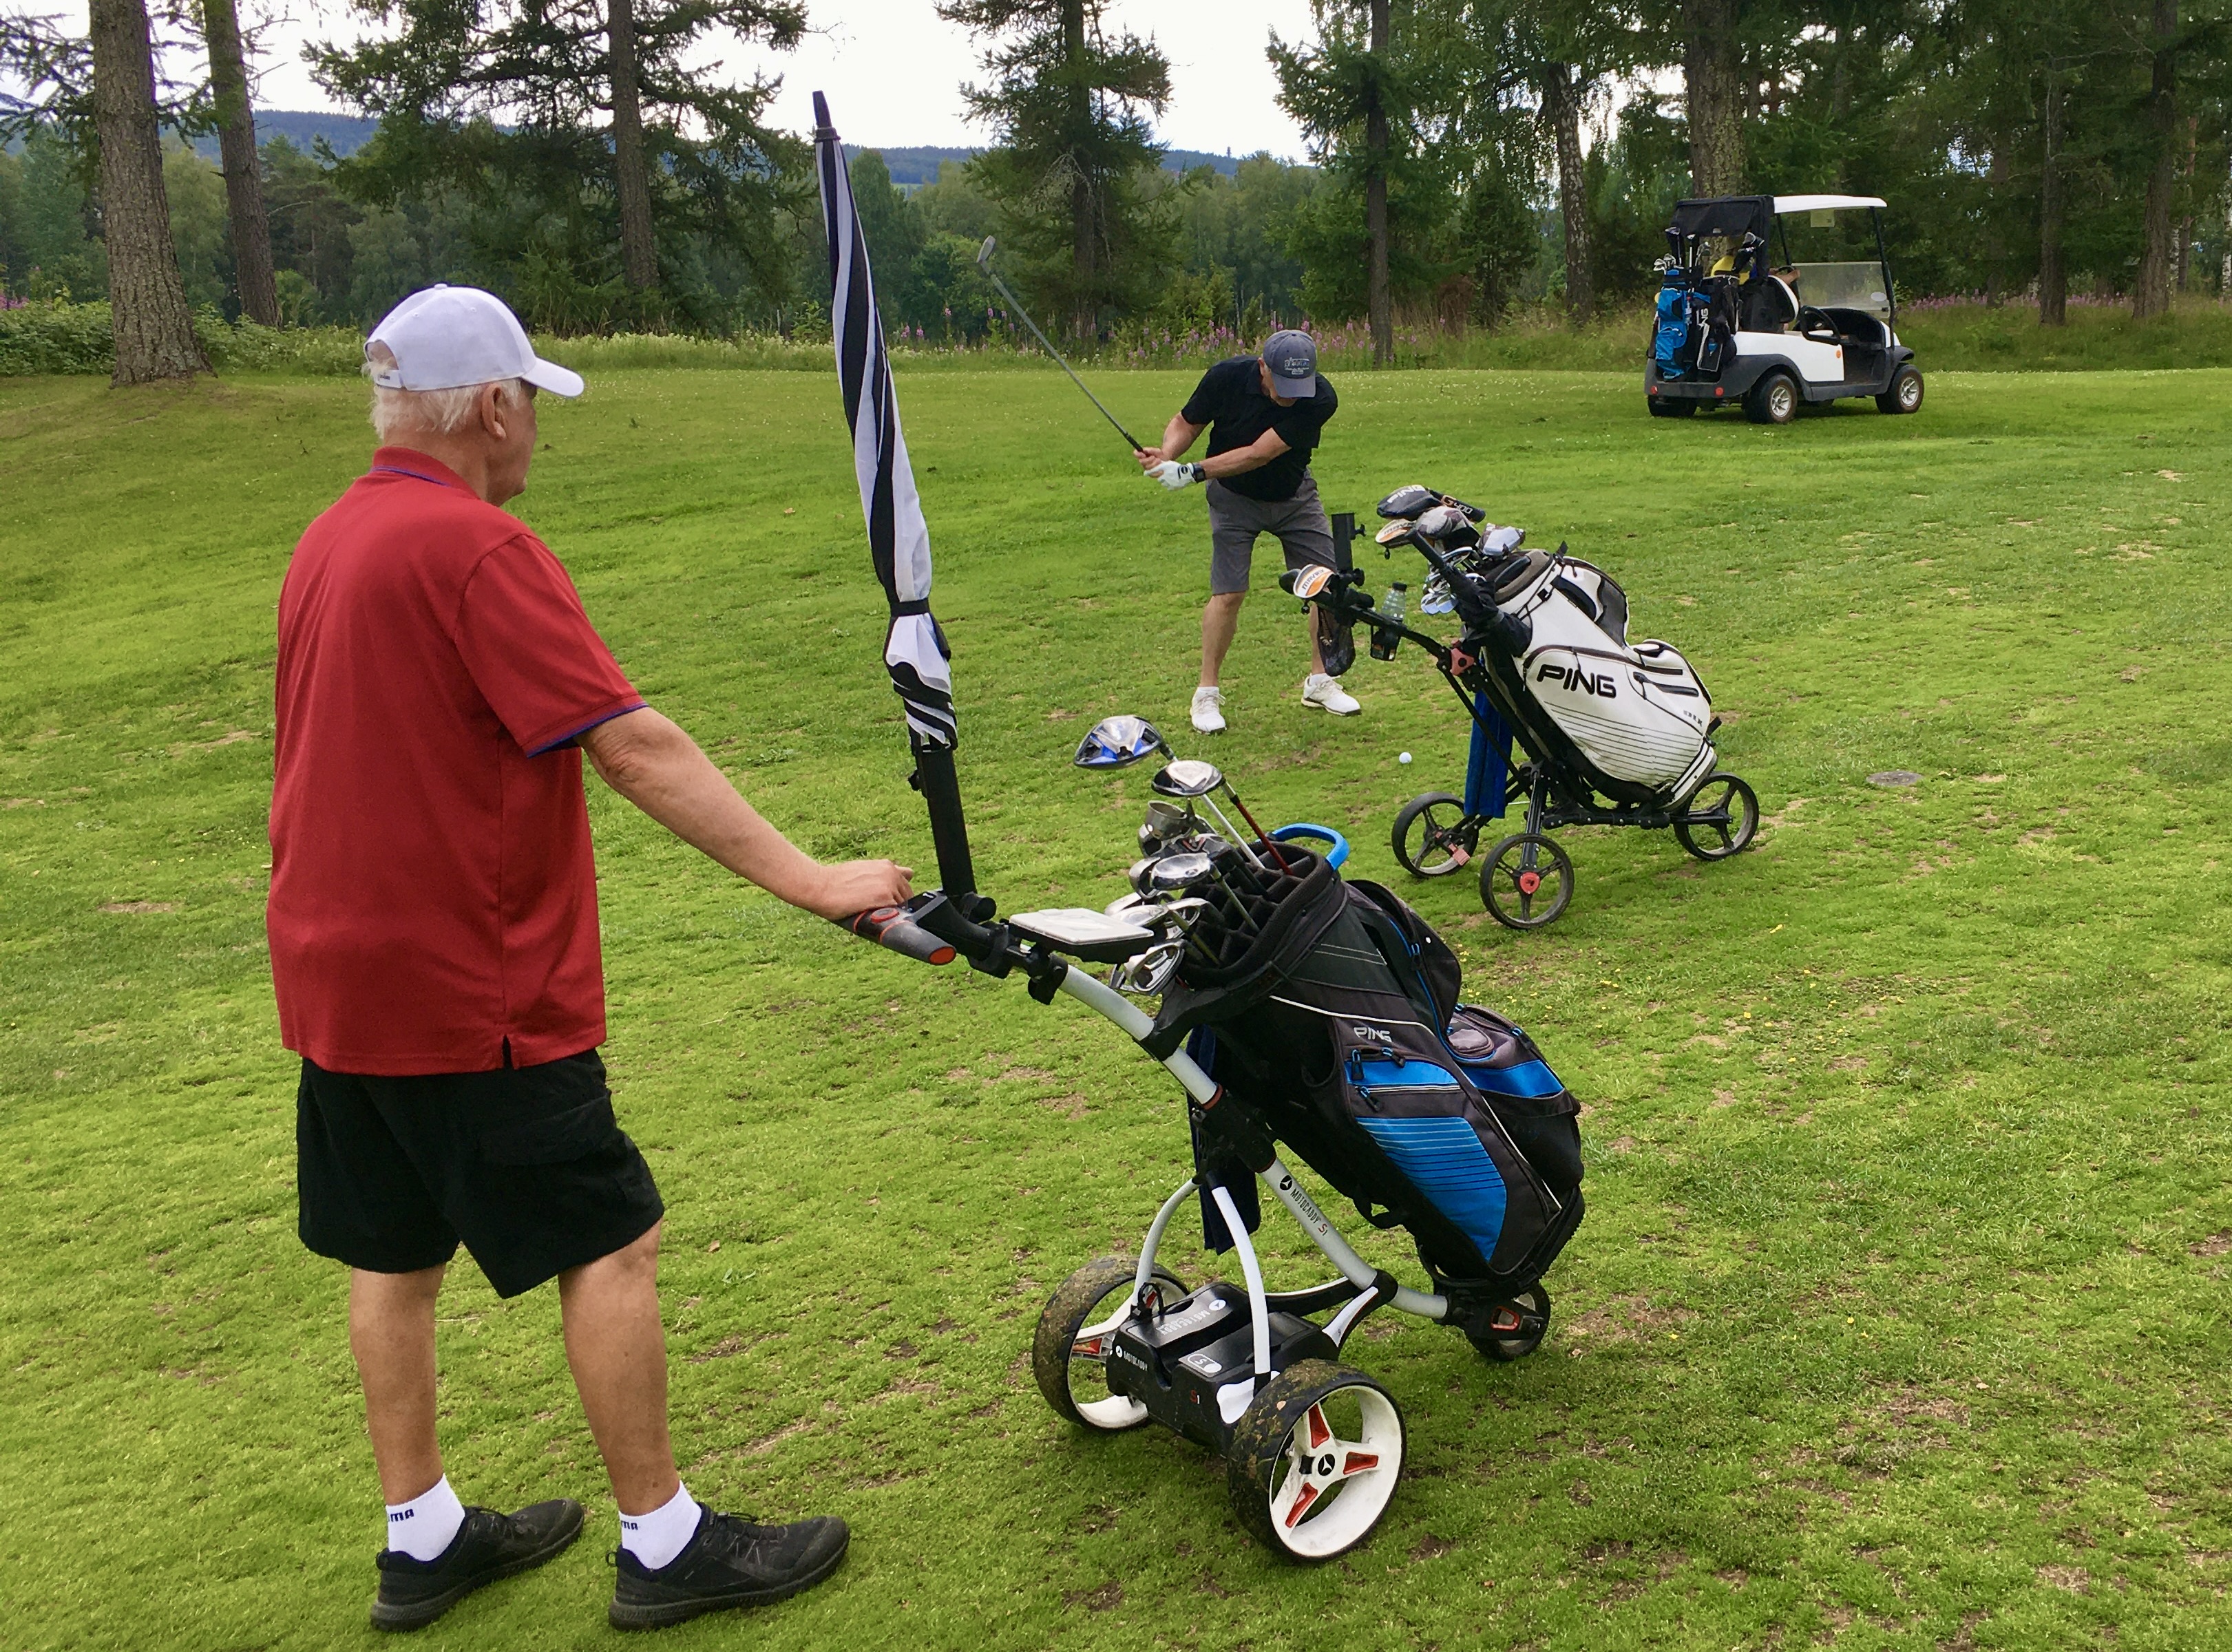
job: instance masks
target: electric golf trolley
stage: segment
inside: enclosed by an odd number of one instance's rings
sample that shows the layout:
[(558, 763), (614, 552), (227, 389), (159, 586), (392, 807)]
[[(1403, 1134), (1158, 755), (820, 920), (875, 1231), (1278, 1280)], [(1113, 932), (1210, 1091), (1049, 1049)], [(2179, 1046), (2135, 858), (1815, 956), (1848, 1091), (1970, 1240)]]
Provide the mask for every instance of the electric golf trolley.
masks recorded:
[[(1755, 423), (1788, 424), (1802, 405), (1867, 396), (1885, 413), (1912, 414), (1923, 405), (1924, 379), (1896, 332), (1896, 302), (1878, 198), (1815, 194), (1684, 199), (1673, 211), (1645, 376), (1646, 402), (1651, 417), (1687, 417), (1702, 410), (1739, 404)], [(1791, 228), (1795, 222), (1810, 262), (1793, 256)], [(1867, 215), (1868, 233), (1854, 234), (1860, 212)]]
[[(1525, 549), (1523, 528), (1487, 523), (1484, 510), (1424, 486), (1408, 485), (1379, 501), (1382, 547), (1414, 546), (1431, 567), (1420, 612), (1457, 614), (1466, 632), (1447, 645), (1375, 607), (1359, 573), (1312, 566), (1281, 575), (1284, 589), (1373, 632), (1372, 653), (1388, 659), (1405, 638), (1424, 648), (1465, 708), (1473, 729), (1464, 794), (1422, 793), (1397, 813), (1391, 838), (1397, 861), (1416, 878), (1448, 877), (1476, 863), (1481, 898), (1490, 917), (1512, 930), (1541, 929), (1562, 915), (1573, 896), (1573, 863), (1549, 832), (1573, 824), (1671, 829), (1684, 850), (1701, 861), (1725, 860), (1749, 847), (1756, 832), (1760, 806), (1750, 785), (1719, 769), (1711, 699), (1693, 667), (1672, 645), (1656, 639), (1629, 641), (1627, 595), (1604, 571), (1567, 553)], [(1523, 799), (1524, 826), (1479, 854), (1482, 835)], [(1511, 761), (1515, 741), (1528, 761)]]
[[(1037, 1387), (1055, 1413), (1087, 1430), (1113, 1434), (1153, 1421), (1226, 1456), (1231, 1505), (1250, 1535), (1284, 1558), (1323, 1562), (1362, 1542), (1388, 1507), (1405, 1465), (1405, 1425), (1396, 1399), (1342, 1351), (1366, 1316), (1388, 1307), (1452, 1326), (1495, 1361), (1525, 1357), (1547, 1335), (1552, 1305), (1540, 1279), (1582, 1220), (1578, 1106), (1522, 1030), (1489, 1011), (1460, 1003), (1457, 959), (1419, 917), (1385, 890), (1338, 875), (1349, 847), (1336, 831), (1304, 824), (1263, 833), (1213, 764), (1178, 758), (1156, 772), (1128, 894), (1106, 909), (1027, 911), (994, 922), (982, 897), (931, 893), (853, 921), (854, 930), (927, 962), (960, 956), (995, 977), (1021, 973), (1041, 1003), (1064, 994), (1106, 1017), (1176, 1076), (1188, 1097), (1196, 1170), (1160, 1203), (1136, 1256), (1091, 1260), (1056, 1289), (1040, 1316), (1031, 1353)], [(1412, 1289), (1358, 1255), (1281, 1158), (1282, 1143), (1381, 1228), (1403, 1228), (1415, 1242), (1431, 1290)], [(1337, 1278), (1304, 1291), (1270, 1290), (1249, 1235), (1261, 1216), (1258, 1187), (1268, 1188), (1334, 1267)], [(1210, 1248), (1236, 1251), (1241, 1277), (1189, 1286), (1158, 1260), (1169, 1223), (1197, 1199)], [(1152, 724), (1116, 716), (1087, 734), (1074, 761), (1085, 769), (1121, 769), (1171, 752)], [(1247, 826), (1236, 829), (1216, 800), (1221, 794)], [(1106, 982), (1083, 966), (1111, 966)]]

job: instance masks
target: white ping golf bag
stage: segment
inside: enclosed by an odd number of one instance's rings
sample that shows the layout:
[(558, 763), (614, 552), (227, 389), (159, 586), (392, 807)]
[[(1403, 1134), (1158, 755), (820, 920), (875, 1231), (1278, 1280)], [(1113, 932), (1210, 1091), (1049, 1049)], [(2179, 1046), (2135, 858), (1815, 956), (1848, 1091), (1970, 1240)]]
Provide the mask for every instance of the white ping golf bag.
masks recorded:
[(1506, 687), (1517, 687), (1522, 716), (1554, 732), (1596, 788), (1622, 801), (1668, 805), (1684, 801), (1713, 770), (1718, 756), (1710, 737), (1714, 722), (1710, 695), (1682, 653), (1662, 640), (1628, 641), (1628, 601), (1620, 587), (1596, 567), (1560, 552), (1529, 552), (1522, 567), (1496, 581), (1495, 597), (1501, 612), (1522, 622), (1529, 638), (1524, 652), (1495, 665)]

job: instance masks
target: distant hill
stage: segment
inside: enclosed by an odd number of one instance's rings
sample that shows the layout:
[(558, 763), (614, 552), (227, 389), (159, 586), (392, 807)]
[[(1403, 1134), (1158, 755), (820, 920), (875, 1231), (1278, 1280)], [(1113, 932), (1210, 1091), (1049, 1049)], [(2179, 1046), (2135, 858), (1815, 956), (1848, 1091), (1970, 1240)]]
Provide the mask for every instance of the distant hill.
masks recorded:
[[(346, 156), (367, 142), (378, 126), (375, 120), (329, 111), (259, 110), (255, 116), (260, 142), (284, 135), (296, 148), (309, 152), (322, 138), (337, 155)], [(884, 159), (896, 185), (909, 191), (936, 181), (940, 165), (946, 160), (964, 161), (979, 152), (972, 147), (909, 146), (873, 146)], [(1183, 172), (1205, 165), (1229, 177), (1236, 172), (1237, 157), (1172, 148), (1165, 154), (1165, 167)], [(196, 140), (196, 150), (213, 160), (218, 156), (218, 139), (211, 133)], [(846, 145), (847, 158), (861, 153), (864, 146)]]

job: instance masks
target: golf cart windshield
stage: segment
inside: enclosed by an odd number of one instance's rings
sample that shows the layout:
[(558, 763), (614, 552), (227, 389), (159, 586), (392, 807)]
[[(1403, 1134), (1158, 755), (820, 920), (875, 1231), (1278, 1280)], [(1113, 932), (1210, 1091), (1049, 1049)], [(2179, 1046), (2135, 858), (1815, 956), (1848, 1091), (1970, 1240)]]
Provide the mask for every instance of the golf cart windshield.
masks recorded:
[(1859, 310), (1888, 320), (1891, 315), (1890, 295), (1882, 264), (1872, 262), (1797, 263), (1790, 267), (1786, 277), (1801, 303), (1825, 310), (1839, 308)]

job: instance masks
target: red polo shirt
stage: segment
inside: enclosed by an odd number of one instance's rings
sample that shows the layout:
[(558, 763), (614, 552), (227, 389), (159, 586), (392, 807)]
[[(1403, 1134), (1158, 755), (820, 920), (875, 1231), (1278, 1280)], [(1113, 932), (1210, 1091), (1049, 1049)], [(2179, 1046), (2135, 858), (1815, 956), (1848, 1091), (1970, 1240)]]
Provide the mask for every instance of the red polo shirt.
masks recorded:
[(411, 450), (381, 448), (371, 470), (309, 527), (296, 549), (279, 599), (271, 878), (267, 921), (281, 1028), (286, 1046), (333, 1072), (397, 1076), (493, 1069), (548, 1061), (594, 1046), (606, 1034), (593, 854), (576, 737), (597, 723), (644, 704), (590, 624), (563, 567), (519, 520), (478, 498), (447, 468)]

